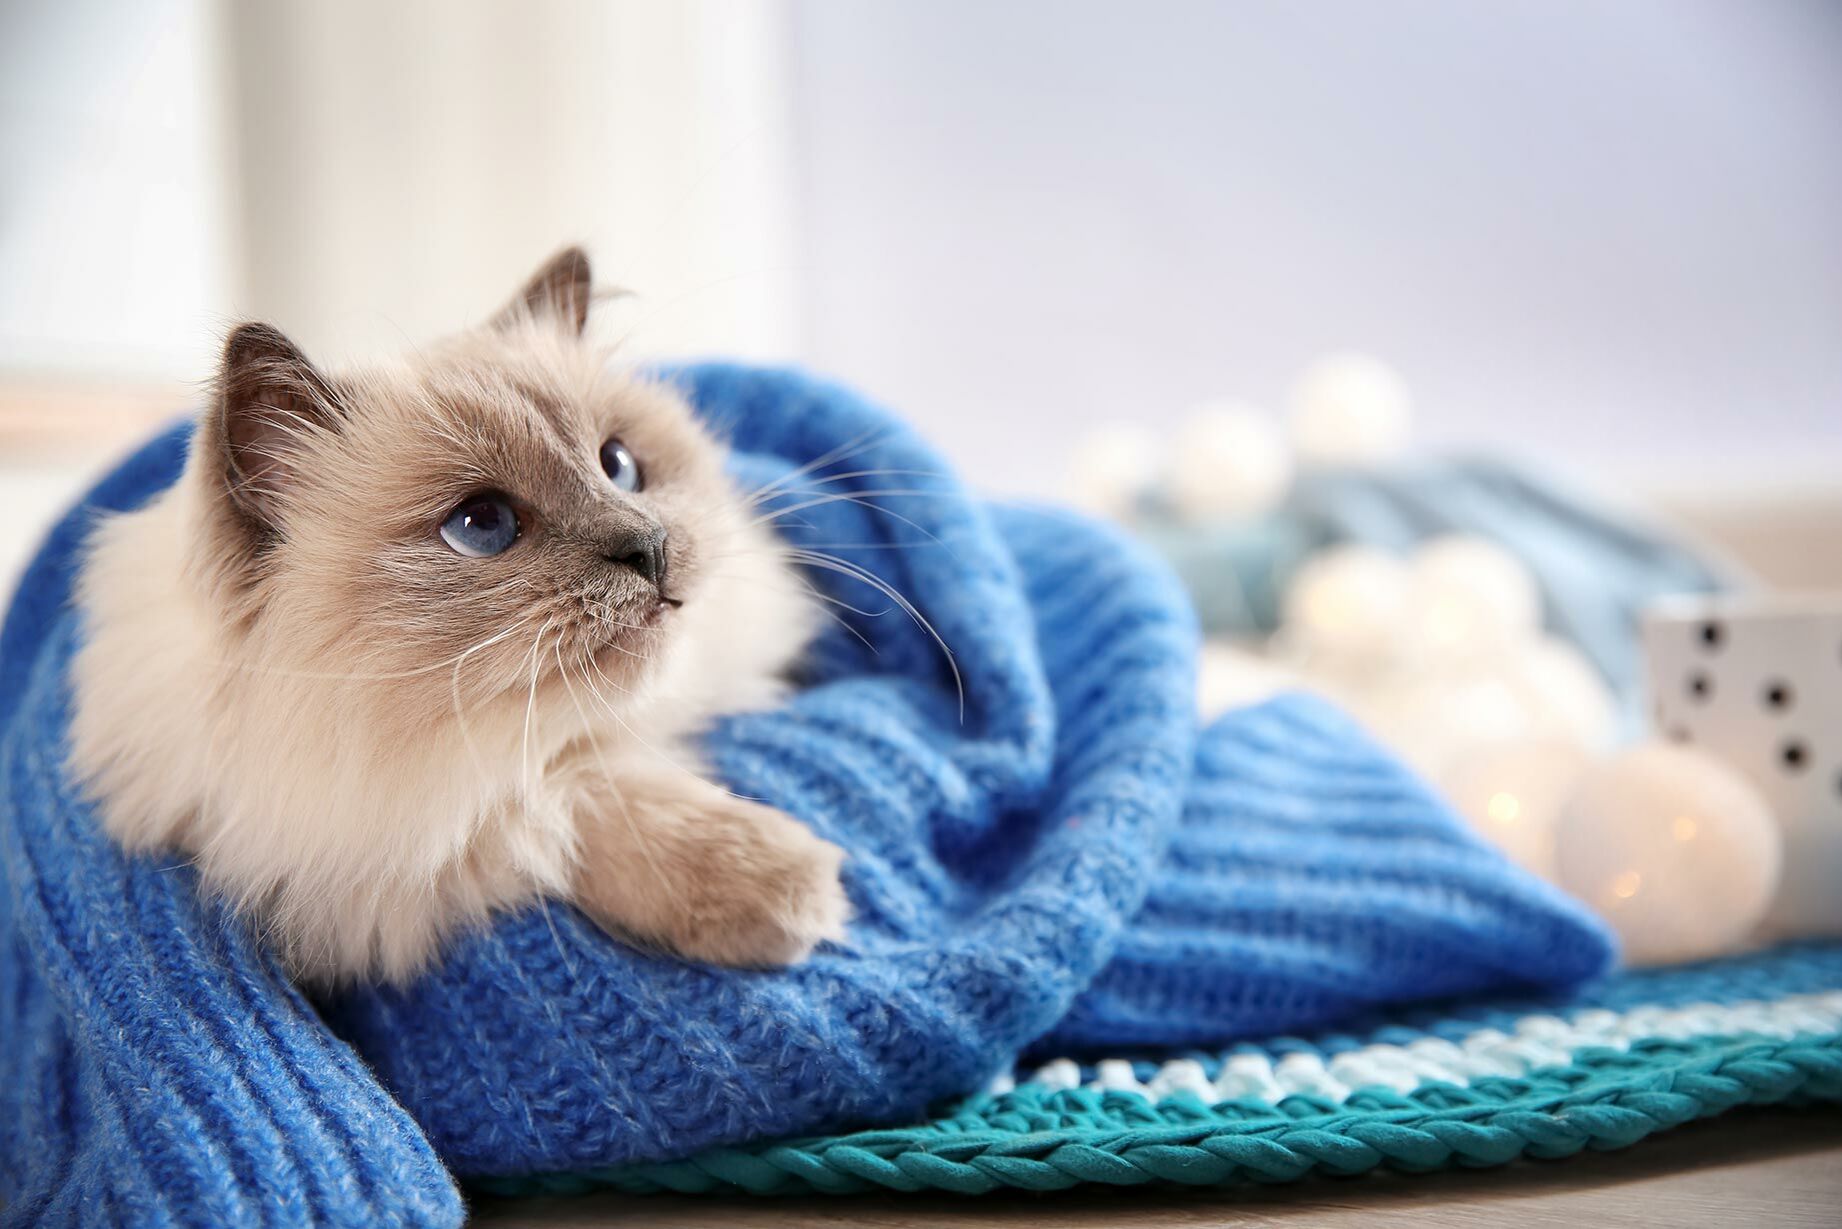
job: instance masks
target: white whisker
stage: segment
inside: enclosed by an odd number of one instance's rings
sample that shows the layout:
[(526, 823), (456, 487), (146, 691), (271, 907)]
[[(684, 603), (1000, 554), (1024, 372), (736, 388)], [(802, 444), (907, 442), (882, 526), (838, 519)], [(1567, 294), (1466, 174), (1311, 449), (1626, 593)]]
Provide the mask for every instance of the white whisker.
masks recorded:
[(930, 636), (941, 650), (953, 675), (958, 699), (960, 722), (965, 722), (965, 693), (963, 681), (954, 653), (941, 635), (912, 602), (886, 581), (856, 564), (820, 552), (801, 550), (789, 551), (789, 556), (806, 565), (840, 573), (858, 580), (882, 593), (900, 606), (918, 626)]

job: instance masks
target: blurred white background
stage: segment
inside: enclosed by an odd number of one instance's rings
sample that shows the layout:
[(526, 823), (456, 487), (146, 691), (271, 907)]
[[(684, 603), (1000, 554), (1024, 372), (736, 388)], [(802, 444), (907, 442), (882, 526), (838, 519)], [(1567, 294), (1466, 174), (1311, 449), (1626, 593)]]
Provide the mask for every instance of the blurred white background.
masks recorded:
[(805, 350), (819, 363), (928, 414), (986, 480), (1039, 486), (1060, 443), (1081, 425), (1127, 413), (1172, 417), (1194, 400), (1225, 393), (1278, 402), (1294, 372), (1323, 349), (1355, 346), (1384, 356), (1409, 378), (1430, 441), (1513, 450), (1610, 477), (1648, 482), (1828, 480), (1842, 472), (1842, 6), (1827, 0), (1509, 0), (1367, 0), (869, 4), (807, 2), (794, 10)]
[(568, 239), (590, 243), (603, 277), (640, 292), (625, 321), (637, 353), (731, 353), (801, 361), (850, 379), (916, 417), (983, 486), (1044, 493), (1081, 428), (1112, 418), (1175, 421), (1196, 399), (1229, 393), (1277, 404), (1293, 372), (1322, 350), (1355, 346), (1385, 356), (1410, 379), (1428, 443), (1511, 452), (1625, 489), (1830, 485), (1842, 454), (1842, 6), (1820, 0), (1628, 0), (1154, 2), (743, 0), (603, 4), (591, 0), (253, 0), (0, 0), (0, 430), (6, 503), (39, 508), (115, 438), (95, 421), (136, 424), (189, 395), (231, 319), (269, 317), (327, 361), (402, 344), (482, 318), (538, 259)]

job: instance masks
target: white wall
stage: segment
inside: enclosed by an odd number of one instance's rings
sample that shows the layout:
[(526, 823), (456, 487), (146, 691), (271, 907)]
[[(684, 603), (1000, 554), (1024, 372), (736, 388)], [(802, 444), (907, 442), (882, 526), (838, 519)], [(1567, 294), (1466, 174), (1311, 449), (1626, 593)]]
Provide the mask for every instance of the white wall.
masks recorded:
[(520, 0), (326, 0), (289, 4), (260, 1), (227, 6), (249, 274), (242, 312), (275, 320), (314, 353), (349, 355), (394, 348), (486, 318), (563, 242), (583, 241), (594, 255), (599, 281), (636, 292), (620, 327), (640, 326), (647, 349), (785, 353), (796, 281), (790, 257), (790, 160), (782, 5), (767, 0)]
[(194, 377), (215, 351), (234, 277), (226, 156), (218, 109), (218, 59), (210, 0), (8, 0), (0, 6), (0, 370), (72, 370), (141, 377)]
[(270, 318), (331, 359), (400, 346), (486, 317), (548, 253), (568, 241), (588, 243), (603, 280), (637, 293), (619, 320), (648, 348), (784, 355), (793, 348), (796, 307), (785, 7), (777, 0), (312, 0), (6, 0), (0, 7), (0, 382), (30, 371), (91, 380), (208, 376), (225, 326), (238, 318)]
[(1233, 392), (1276, 403), (1298, 366), (1327, 347), (1369, 347), (1409, 376), (1431, 441), (1515, 449), (1604, 475), (1674, 483), (1711, 475), (1725, 482), (1842, 473), (1842, 6), (1815, 0), (1633, 0), (1148, 2), (936, 0), (926, 5), (800, 0), (794, 14), (809, 356), (916, 414), (987, 484), (1038, 491), (1052, 485), (1065, 442), (1084, 425), (1117, 416), (1169, 419), (1195, 398)]

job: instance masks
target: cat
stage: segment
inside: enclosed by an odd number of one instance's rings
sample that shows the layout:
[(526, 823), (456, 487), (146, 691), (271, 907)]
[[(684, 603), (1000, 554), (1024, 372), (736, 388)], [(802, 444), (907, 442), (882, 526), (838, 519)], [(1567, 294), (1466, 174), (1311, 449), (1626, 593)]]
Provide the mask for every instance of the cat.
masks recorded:
[(557, 253), (490, 322), (393, 362), (325, 375), (274, 327), (247, 323), (232, 330), (179, 482), (145, 508), (102, 520), (89, 539), (76, 592), (83, 635), (74, 660), (70, 766), (112, 835), (130, 852), (177, 850), (194, 862), (204, 885), (252, 917), (294, 977), (314, 986), (408, 981), (437, 959), (444, 940), (500, 911), (548, 898), (572, 902), (613, 936), (692, 960), (754, 968), (793, 964), (844, 932), (843, 852), (785, 814), (714, 785), (696, 760), (695, 736), (716, 716), (773, 705), (816, 629), (818, 609), (777, 538), (724, 471), (724, 451), (672, 389), (618, 369), (587, 334), (592, 271), (579, 248)]

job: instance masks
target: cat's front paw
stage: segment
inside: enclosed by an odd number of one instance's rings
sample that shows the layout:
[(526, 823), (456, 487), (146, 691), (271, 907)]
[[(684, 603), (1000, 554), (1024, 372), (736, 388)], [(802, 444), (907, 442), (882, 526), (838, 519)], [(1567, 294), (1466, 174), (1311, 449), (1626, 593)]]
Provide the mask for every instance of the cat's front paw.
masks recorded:
[(681, 770), (627, 773), (604, 802), (592, 794), (582, 834), (574, 901), (615, 936), (689, 959), (737, 967), (779, 967), (803, 961), (822, 941), (843, 939), (850, 909), (839, 875), (845, 852), (780, 811), (740, 797)]
[(839, 876), (845, 851), (811, 833), (805, 826), (774, 809), (732, 798), (721, 817), (711, 816), (702, 834), (706, 859), (687, 898), (687, 907), (665, 939), (678, 953), (688, 958), (736, 967), (779, 967), (802, 962), (823, 941), (843, 939), (850, 908)]

